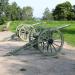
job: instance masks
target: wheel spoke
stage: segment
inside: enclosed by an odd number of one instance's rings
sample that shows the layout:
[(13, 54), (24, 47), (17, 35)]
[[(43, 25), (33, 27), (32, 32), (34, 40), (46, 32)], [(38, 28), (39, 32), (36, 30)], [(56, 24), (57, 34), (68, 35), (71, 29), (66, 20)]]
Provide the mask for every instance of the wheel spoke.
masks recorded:
[(57, 42), (61, 43), (61, 41), (60, 40), (56, 40), (53, 42)]
[(44, 49), (44, 41), (43, 43), (43, 51)]
[(51, 54), (52, 52), (52, 47), (53, 46), (49, 45), (51, 50)]
[(27, 39), (27, 35), (25, 33), (24, 35), (24, 39)]
[(47, 46), (47, 52), (49, 49), (49, 43)]
[(52, 39), (53, 32), (51, 30), (51, 36), (50, 36), (52, 40), (53, 38)]
[(48, 39), (50, 39), (50, 34), (51, 36), (50, 31), (48, 31), (47, 35), (48, 33), (47, 37), (48, 35)]
[(25, 33), (26, 37), (27, 40), (28, 34)]
[(59, 47), (60, 47), (60, 46), (54, 43), (53, 44), (55, 45)]
[(48, 35), (48, 39), (52, 39), (52, 31), (49, 30), (48, 33), (47, 37)]
[(53, 44), (52, 45), (52, 46), (56, 52), (57, 52), (57, 51)]

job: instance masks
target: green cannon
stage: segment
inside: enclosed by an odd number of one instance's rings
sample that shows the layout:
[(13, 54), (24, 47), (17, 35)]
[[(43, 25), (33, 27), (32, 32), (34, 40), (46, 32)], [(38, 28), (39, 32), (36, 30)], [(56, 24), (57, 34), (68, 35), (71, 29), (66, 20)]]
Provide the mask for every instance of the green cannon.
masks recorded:
[[(46, 28), (38, 25), (41, 23), (37, 23), (37, 24), (30, 25), (26, 24), (27, 25), (22, 25), (18, 26), (16, 30), (17, 34), (18, 37), (19, 35), (19, 39), (20, 38), (24, 41), (28, 43), (24, 46), (22, 47), (26, 48), (24, 49), (32, 47), (35, 48), (45, 55), (49, 55), (53, 56), (60, 52), (62, 50), (64, 42), (64, 38), (62, 32), (61, 34), (61, 29), (62, 29), (69, 26), (70, 25), (66, 25), (58, 27), (56, 27)], [(12, 54), (13, 54), (20, 50), (19, 48), (18, 50), (16, 50), (12, 52), (9, 53)]]
[(19, 29), (20, 30), (16, 29), (19, 31), (17, 31), (19, 36), (22, 40), (27, 42), (28, 44), (27, 45), (31, 46), (39, 50), (41, 51), (39, 52), (41, 52), (45, 55), (56, 55), (59, 51), (60, 53), (60, 51), (62, 48), (64, 43), (64, 39), (63, 35), (60, 30), (64, 28), (69, 26), (70, 25), (65, 25), (58, 27), (46, 28), (38, 25), (41, 23), (36, 23), (38, 24), (28, 25), (21, 25)]

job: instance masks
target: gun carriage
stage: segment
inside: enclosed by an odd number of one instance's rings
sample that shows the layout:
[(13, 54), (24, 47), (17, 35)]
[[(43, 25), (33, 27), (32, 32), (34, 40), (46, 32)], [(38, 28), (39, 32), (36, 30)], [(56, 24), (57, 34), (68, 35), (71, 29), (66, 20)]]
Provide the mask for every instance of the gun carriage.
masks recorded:
[(19, 37), (20, 38), (24, 41), (27, 42), (28, 47), (29, 46), (31, 46), (37, 49), (45, 55), (56, 55), (59, 51), (60, 53), (60, 51), (62, 48), (64, 43), (64, 39), (63, 35), (60, 30), (64, 28), (69, 26), (70, 25), (65, 25), (60, 27), (56, 27), (46, 28), (38, 25), (41, 23), (36, 23), (38, 24), (28, 25), (30, 24), (22, 25), (18, 26), (16, 30), (17, 34)]
[(64, 42), (64, 38), (62, 33), (61, 32), (62, 29), (69, 26), (70, 25), (66, 25), (58, 27), (54, 27), (48, 28), (50, 27), (46, 28), (45, 27), (38, 25), (42, 23), (38, 23), (36, 24), (31, 25), (27, 24), (23, 25), (19, 25), (16, 30), (16, 33), (19, 38), (24, 41), (28, 43), (27, 44), (20, 48), (16, 50), (15, 50), (12, 52), (7, 53), (6, 55), (13, 55), (17, 52), (21, 50), (21, 48), (27, 49), (28, 48), (32, 47), (40, 51), (42, 54), (47, 55), (53, 56), (60, 52), (62, 50)]

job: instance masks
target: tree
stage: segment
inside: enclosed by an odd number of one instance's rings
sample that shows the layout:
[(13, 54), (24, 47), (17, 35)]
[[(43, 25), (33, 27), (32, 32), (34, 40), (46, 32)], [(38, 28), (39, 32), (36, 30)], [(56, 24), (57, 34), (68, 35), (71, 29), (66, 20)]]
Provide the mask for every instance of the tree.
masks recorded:
[(14, 2), (10, 5), (8, 2), (8, 0), (0, 0), (0, 24), (4, 23), (4, 21), (13, 20), (19, 20), (32, 19), (33, 17), (33, 9), (29, 6), (23, 8), (23, 9), (18, 6), (16, 2)]
[(12, 6), (11, 5), (7, 5), (6, 9), (5, 10), (5, 14), (6, 20), (11, 20), (12, 8)]
[(48, 8), (46, 8), (43, 14), (43, 20), (52, 20), (53, 17), (51, 12), (50, 12)]
[(17, 9), (16, 20), (22, 20), (22, 9), (19, 7), (17, 7)]
[(5, 19), (4, 17), (5, 15), (5, 9), (8, 4), (8, 0), (0, 0), (0, 24), (3, 24)]
[(6, 13), (7, 20), (21, 20), (22, 18), (22, 9), (15, 3), (17, 2), (14, 2), (10, 5), (8, 5), (6, 10), (5, 11), (5, 15)]
[(24, 7), (23, 9), (18, 6), (16, 2), (14, 2), (10, 5), (8, 4), (5, 10), (5, 14), (6, 20), (21, 20), (28, 19), (32, 19), (33, 13), (33, 9), (30, 7)]
[(33, 11), (32, 7), (28, 6), (27, 7), (23, 7), (22, 15), (23, 13), (22, 17), (23, 15), (23, 19), (32, 19), (33, 15)]
[(72, 13), (72, 20), (75, 20), (75, 5), (73, 5), (71, 13)]
[(17, 2), (13, 2), (11, 6), (11, 18), (12, 20), (16, 20), (17, 18), (17, 7), (18, 7), (16, 3)]
[(57, 5), (55, 9), (53, 11), (53, 15), (55, 20), (71, 20), (72, 18), (71, 19), (72, 13), (71, 14), (72, 6), (70, 2), (67, 1), (63, 3)]

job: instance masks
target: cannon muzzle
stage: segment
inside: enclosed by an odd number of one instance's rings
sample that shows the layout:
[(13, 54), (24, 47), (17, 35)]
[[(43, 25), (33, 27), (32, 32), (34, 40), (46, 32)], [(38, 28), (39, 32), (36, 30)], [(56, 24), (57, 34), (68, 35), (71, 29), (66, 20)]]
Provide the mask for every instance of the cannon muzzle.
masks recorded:
[(58, 27), (55, 29), (59, 29), (59, 30), (67, 27), (71, 25), (65, 25), (63, 26)]

